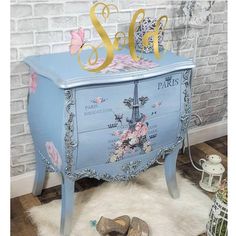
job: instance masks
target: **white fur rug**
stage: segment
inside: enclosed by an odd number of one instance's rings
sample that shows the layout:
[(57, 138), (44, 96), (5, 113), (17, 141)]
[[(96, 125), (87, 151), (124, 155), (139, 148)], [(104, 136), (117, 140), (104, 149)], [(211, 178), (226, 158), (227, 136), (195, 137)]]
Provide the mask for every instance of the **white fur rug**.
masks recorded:
[[(150, 169), (140, 175), (130, 182), (105, 183), (98, 187), (75, 194), (75, 200), (76, 202), (73, 226), (71, 236), (98, 236), (96, 229), (91, 224), (90, 220), (99, 220), (100, 216), (112, 218), (126, 214), (130, 216), (136, 216), (142, 218), (150, 225), (150, 236), (196, 236), (204, 232), (211, 204), (211, 200), (190, 182), (179, 175), (177, 175), (180, 192), (180, 199), (172, 199), (168, 193), (163, 170), (163, 166), (157, 166)], [(43, 236), (59, 236), (60, 208), (60, 200), (55, 200), (47, 204), (30, 209), (30, 214), (33, 221), (38, 227), (38, 235)]]

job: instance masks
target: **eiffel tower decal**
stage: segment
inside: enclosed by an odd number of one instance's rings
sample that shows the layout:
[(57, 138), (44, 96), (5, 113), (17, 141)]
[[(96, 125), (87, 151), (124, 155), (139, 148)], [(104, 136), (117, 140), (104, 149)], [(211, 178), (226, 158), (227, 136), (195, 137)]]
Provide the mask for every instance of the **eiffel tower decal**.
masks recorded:
[(140, 107), (144, 105), (148, 101), (148, 97), (138, 97), (138, 81), (134, 81), (134, 91), (133, 98), (124, 99), (123, 103), (131, 109), (132, 109), (132, 115), (131, 119), (128, 118), (126, 119), (130, 127), (126, 130), (121, 131), (117, 131), (115, 135), (119, 137), (119, 139), (114, 145), (114, 150), (111, 154), (109, 158), (108, 162), (115, 162), (121, 160), (127, 152), (131, 152), (137, 148), (140, 148), (142, 153), (147, 153), (151, 151), (151, 144), (147, 139), (148, 125), (145, 121), (146, 117), (143, 113), (140, 113)]
[(139, 98), (138, 95), (138, 81), (135, 81), (134, 84), (134, 93), (133, 98), (126, 99), (124, 100), (124, 104), (130, 108), (131, 110), (132, 108), (132, 115), (131, 119), (128, 118), (126, 119), (129, 124), (129, 129), (133, 131), (134, 130), (137, 123), (144, 120), (145, 119), (145, 115), (139, 111), (140, 107), (141, 106), (142, 106), (148, 101), (148, 97), (143, 97), (143, 96)]

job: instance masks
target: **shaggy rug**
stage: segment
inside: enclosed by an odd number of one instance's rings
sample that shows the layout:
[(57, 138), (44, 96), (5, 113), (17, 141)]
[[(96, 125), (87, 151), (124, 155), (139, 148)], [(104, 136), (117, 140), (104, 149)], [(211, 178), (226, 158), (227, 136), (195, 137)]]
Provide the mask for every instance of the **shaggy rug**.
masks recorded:
[[(101, 216), (112, 218), (126, 214), (130, 216), (136, 216), (142, 218), (150, 225), (150, 236), (196, 236), (204, 232), (206, 225), (211, 204), (211, 200), (188, 180), (177, 174), (178, 185), (180, 190), (180, 199), (172, 199), (168, 193), (164, 175), (163, 166), (158, 166), (149, 169), (131, 181), (127, 182), (105, 183), (99, 186), (79, 193), (75, 193), (75, 211), (71, 236), (98, 236), (95, 226), (95, 221), (98, 221)], [(47, 204), (31, 208), (29, 213), (33, 221), (37, 226), (38, 230), (38, 235), (43, 236), (59, 236), (59, 231), (61, 200), (55, 200)]]

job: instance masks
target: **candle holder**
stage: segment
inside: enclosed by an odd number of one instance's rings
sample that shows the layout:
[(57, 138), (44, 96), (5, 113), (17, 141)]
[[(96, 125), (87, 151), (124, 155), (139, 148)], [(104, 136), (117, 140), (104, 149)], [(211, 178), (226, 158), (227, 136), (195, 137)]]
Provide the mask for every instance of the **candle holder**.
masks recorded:
[(215, 192), (219, 189), (221, 182), (223, 174), (225, 170), (224, 166), (221, 163), (221, 157), (217, 155), (209, 155), (207, 159), (208, 160), (202, 159), (200, 159), (199, 162), (202, 167), (202, 176), (200, 181), (199, 184), (204, 190), (211, 192)]

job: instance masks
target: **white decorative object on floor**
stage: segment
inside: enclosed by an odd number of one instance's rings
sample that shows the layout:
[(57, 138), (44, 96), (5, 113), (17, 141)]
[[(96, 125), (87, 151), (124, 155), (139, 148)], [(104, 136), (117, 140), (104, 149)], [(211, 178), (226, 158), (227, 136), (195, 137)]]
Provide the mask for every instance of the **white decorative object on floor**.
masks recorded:
[(209, 154), (208, 159), (209, 160), (201, 159), (199, 161), (202, 167), (202, 175), (201, 179), (199, 183), (201, 187), (202, 188), (207, 191), (212, 192), (216, 192), (219, 188), (221, 183), (223, 172), (224, 174), (225, 169), (223, 165), (221, 163), (221, 157), (217, 155), (210, 155)]
[[(75, 194), (75, 213), (73, 219), (73, 227), (71, 232), (71, 236), (98, 236), (96, 229), (91, 223), (99, 220), (100, 216), (104, 216), (110, 218), (114, 218), (118, 216), (127, 214), (131, 217), (135, 216), (140, 217), (147, 222), (150, 228), (150, 236), (195, 236), (205, 232), (207, 222), (212, 201), (188, 180), (182, 177), (177, 172), (177, 178), (181, 194), (181, 198), (171, 201), (167, 190), (163, 172), (163, 166), (157, 166), (150, 169), (128, 182), (105, 183), (98, 187), (83, 191)], [(58, 236), (60, 223), (60, 200), (55, 200), (48, 204), (32, 208), (30, 212), (33, 221), (38, 226), (39, 236)]]

